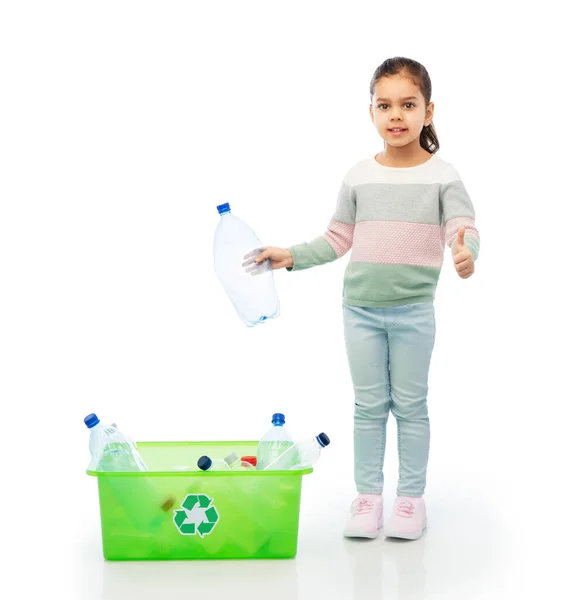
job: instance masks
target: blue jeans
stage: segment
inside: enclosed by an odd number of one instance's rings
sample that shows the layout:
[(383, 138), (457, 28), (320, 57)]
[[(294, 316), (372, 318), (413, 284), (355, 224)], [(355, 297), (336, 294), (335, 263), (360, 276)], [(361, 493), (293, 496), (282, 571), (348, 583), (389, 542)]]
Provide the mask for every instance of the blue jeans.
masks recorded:
[(430, 441), (430, 429), (427, 408), (428, 374), (435, 336), (435, 322), (433, 302), (424, 302), (415, 304), (378, 308), (343, 306), (345, 339), (355, 398), (354, 427), (355, 480), (358, 493), (382, 494), (384, 483), (383, 467), (386, 441), (386, 426), (390, 410), (396, 418), (398, 437), (399, 476), (397, 495), (419, 497), (424, 494)]

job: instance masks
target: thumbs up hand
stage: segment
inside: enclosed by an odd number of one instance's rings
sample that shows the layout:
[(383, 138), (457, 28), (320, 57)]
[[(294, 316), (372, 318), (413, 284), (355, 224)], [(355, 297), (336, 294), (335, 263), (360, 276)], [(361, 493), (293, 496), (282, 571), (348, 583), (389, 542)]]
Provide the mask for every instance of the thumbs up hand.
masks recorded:
[(466, 279), (474, 273), (474, 259), (468, 247), (465, 243), (464, 237), (465, 233), (465, 227), (461, 227), (458, 231), (457, 241), (452, 250), (455, 269), (461, 278)]

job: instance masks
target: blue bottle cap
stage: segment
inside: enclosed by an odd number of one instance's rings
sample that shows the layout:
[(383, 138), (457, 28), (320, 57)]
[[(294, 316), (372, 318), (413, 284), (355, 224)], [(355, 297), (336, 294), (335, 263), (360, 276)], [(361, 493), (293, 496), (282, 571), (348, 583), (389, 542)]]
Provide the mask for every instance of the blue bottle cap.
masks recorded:
[(285, 423), (285, 418), (284, 414), (280, 413), (274, 413), (272, 417), (272, 424), (276, 426), (283, 426)]
[(209, 470), (212, 465), (212, 460), (207, 456), (203, 456), (198, 459), (197, 464), (197, 465), (201, 470), (205, 471)]
[(330, 444), (330, 440), (328, 436), (324, 433), (320, 433), (316, 438), (319, 443), (322, 447), (325, 447)]
[(98, 418), (94, 413), (90, 414), (84, 418), (84, 422), (88, 428), (92, 428), (100, 422)]
[(217, 209), (220, 215), (230, 212), (230, 204), (228, 203), (224, 203), (224, 204), (219, 205), (218, 204)]

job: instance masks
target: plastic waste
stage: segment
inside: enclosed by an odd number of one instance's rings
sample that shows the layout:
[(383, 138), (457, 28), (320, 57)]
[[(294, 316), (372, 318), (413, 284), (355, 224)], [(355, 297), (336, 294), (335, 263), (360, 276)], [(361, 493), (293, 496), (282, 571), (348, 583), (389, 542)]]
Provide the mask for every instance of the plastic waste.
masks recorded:
[(330, 438), (324, 433), (320, 433), (318, 436), (299, 441), (294, 444), (289, 448), (280, 456), (266, 467), (265, 470), (284, 470), (301, 469), (313, 466), (318, 460), (321, 454), (323, 448), (330, 444)]
[(115, 427), (101, 423), (97, 416), (92, 413), (83, 420), (90, 431), (89, 446), (91, 457), (90, 470), (108, 472), (125, 472), (148, 471), (147, 467), (140, 455), (133, 441)]
[[(150, 478), (125, 475), (125, 477), (100, 477), (99, 482), (100, 493), (112, 493), (124, 509), (130, 524), (142, 532), (156, 532), (166, 521), (170, 520), (170, 510), (175, 502), (173, 494), (158, 491)], [(104, 425), (94, 413), (84, 417), (84, 422), (90, 431), (89, 447), (91, 458), (88, 469), (92, 471), (107, 472), (145, 472), (149, 470), (138, 451), (133, 441), (125, 434), (119, 431), (115, 425)], [(139, 501), (137, 509), (133, 510), (133, 497)]]
[(256, 470), (254, 465), (249, 462), (240, 459), (236, 453), (232, 451), (232, 453), (225, 457), (224, 461), (227, 463), (231, 470)]
[(212, 459), (205, 455), (198, 459), (197, 464), (198, 468), (203, 471), (229, 471), (230, 469), (229, 465), (223, 460), (219, 459)]
[(272, 462), (285, 452), (293, 444), (293, 440), (287, 429), (284, 427), (285, 423), (285, 416), (281, 413), (275, 413), (272, 417), (272, 426), (264, 435), (259, 443), (257, 451), (257, 462), (256, 469), (263, 470)]
[(217, 276), (241, 319), (249, 328), (279, 315), (279, 300), (276, 292), (273, 272), (270, 261), (266, 261), (261, 265), (256, 265), (255, 275), (244, 269), (244, 258), (257, 256), (262, 251), (262, 245), (255, 233), (246, 223), (231, 213), (230, 205), (226, 203), (217, 207), (221, 218), (215, 231), (213, 250), (215, 271)]

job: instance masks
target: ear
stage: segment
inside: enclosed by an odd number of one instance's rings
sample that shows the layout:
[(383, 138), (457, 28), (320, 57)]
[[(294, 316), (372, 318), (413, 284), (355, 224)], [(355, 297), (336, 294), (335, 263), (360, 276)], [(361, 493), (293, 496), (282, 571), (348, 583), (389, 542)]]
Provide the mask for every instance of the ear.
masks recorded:
[(430, 103), (429, 103), (426, 109), (426, 114), (425, 118), (424, 123), (425, 126), (429, 126), (433, 119), (434, 113), (434, 103), (432, 102)]
[(369, 106), (370, 117), (372, 122), (374, 123), (373, 107), (371, 103)]

